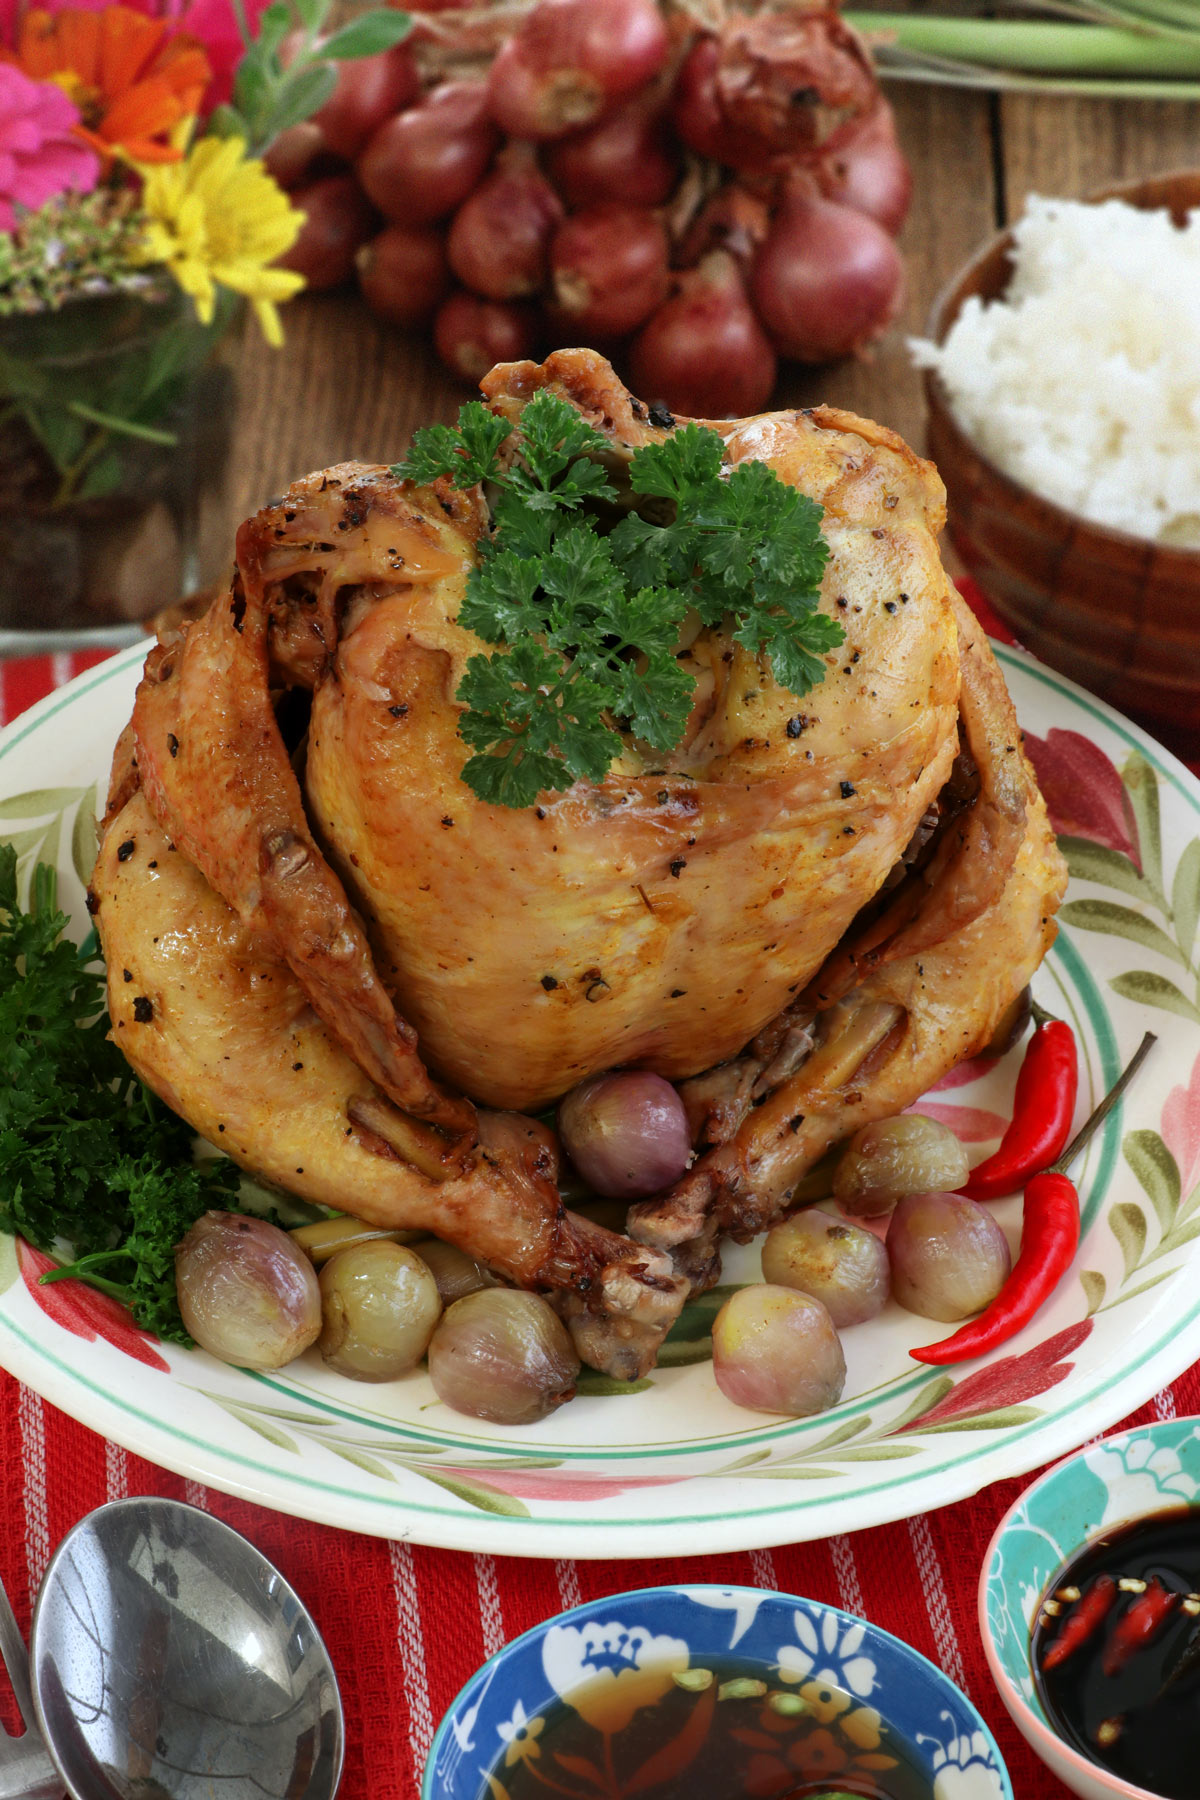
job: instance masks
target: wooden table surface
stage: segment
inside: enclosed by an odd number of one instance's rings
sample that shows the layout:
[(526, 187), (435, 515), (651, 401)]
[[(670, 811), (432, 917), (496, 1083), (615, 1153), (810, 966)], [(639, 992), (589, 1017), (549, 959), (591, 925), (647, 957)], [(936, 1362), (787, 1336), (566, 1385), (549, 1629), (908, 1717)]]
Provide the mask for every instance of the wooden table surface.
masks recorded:
[[(902, 239), (909, 285), (904, 312), (870, 361), (812, 368), (785, 364), (776, 397), (781, 406), (831, 402), (879, 419), (923, 448), (924, 422), (920, 381), (906, 350), (906, 336), (923, 330), (933, 298), (979, 241), (1020, 213), (1028, 192), (1078, 197), (1111, 180), (1149, 174), (1200, 162), (1200, 103), (1126, 102), (988, 94), (893, 82), (887, 87), (914, 176), (914, 201)], [(286, 347), (268, 350), (252, 326), (228, 352), (237, 376), (236, 414), (223, 491), (205, 525), (204, 579), (218, 575), (231, 554), (233, 527), (300, 473), (344, 459), (393, 460), (401, 453), (415, 424), (452, 417), (465, 393), (446, 376), (423, 334), (407, 335), (375, 321), (353, 290), (301, 297), (285, 309)]]

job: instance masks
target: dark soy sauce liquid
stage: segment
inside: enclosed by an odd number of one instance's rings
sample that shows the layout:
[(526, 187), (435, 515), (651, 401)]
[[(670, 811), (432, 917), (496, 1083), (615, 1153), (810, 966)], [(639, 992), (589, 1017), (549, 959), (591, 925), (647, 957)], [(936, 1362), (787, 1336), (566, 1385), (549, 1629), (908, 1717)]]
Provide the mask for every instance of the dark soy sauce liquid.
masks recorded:
[[(1065, 1603), (1059, 1618), (1044, 1625), (1040, 1608), (1030, 1647), (1035, 1681), (1048, 1718), (1067, 1743), (1126, 1780), (1168, 1800), (1200, 1800), (1200, 1616), (1183, 1610), (1178, 1600), (1157, 1633), (1112, 1676), (1103, 1671), (1103, 1656), (1120, 1619), (1140, 1596), (1126, 1591), (1119, 1596), (1100, 1627), (1057, 1667), (1045, 1672), (1041, 1660), (1072, 1609)], [(1154, 1577), (1180, 1596), (1200, 1593), (1200, 1510), (1182, 1507), (1161, 1513), (1101, 1537), (1061, 1569), (1047, 1589), (1048, 1597), (1071, 1585), (1084, 1592), (1100, 1573), (1149, 1581)], [(1101, 1726), (1115, 1720), (1119, 1728), (1111, 1745), (1099, 1742)]]
[[(589, 1683), (549, 1707), (525, 1728), (527, 1739), (500, 1755), (479, 1800), (672, 1800), (812, 1800), (833, 1795), (875, 1800), (932, 1800), (932, 1790), (910, 1747), (860, 1701), (824, 1687), (815, 1707), (800, 1713), (776, 1710), (769, 1696), (786, 1696), (782, 1705), (793, 1706), (797, 1694), (762, 1664), (717, 1657), (706, 1662), (714, 1678), (705, 1690), (681, 1688), (661, 1669), (625, 1673), (618, 1683)], [(739, 1679), (759, 1684), (766, 1692), (720, 1697), (723, 1685)], [(530, 1726), (537, 1755), (528, 1754)]]

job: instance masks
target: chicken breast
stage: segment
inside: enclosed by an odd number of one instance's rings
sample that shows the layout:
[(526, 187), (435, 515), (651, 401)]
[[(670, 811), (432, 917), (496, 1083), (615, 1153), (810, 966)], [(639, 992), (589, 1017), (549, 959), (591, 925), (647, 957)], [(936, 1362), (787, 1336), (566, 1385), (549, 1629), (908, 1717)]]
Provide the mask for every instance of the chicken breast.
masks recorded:
[[(687, 651), (699, 694), (685, 742), (650, 768), (633, 750), (598, 787), (583, 783), (519, 813), (478, 801), (459, 779), (466, 756), (453, 699), (467, 659), (483, 646), (456, 623), (460, 578), (380, 593), (347, 611), (330, 674), (314, 692), (306, 790), (317, 829), (356, 904), (373, 923), (379, 969), (437, 1074), (486, 1104), (537, 1110), (595, 1071), (626, 1064), (684, 1077), (732, 1055), (779, 1011), (835, 945), (849, 920), (875, 894), (947, 777), (958, 746), (958, 655), (954, 619), (935, 543), (942, 489), (933, 471), (890, 434), (844, 415), (787, 413), (728, 433), (730, 463), (759, 454), (823, 504), (831, 553), (820, 604), (847, 628), (822, 685), (801, 703), (721, 631), (702, 631)], [(596, 365), (558, 357), (563, 392), (586, 399)], [(523, 392), (519, 365), (505, 398)]]

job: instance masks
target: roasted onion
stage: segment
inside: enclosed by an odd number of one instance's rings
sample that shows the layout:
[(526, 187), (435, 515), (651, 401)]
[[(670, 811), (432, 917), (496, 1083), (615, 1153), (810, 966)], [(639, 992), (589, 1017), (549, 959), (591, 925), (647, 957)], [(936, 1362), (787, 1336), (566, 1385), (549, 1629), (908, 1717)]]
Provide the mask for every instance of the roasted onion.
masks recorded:
[(566, 1328), (547, 1302), (533, 1293), (498, 1287), (470, 1293), (448, 1307), (428, 1346), (428, 1371), (438, 1398), (457, 1411), (498, 1424), (518, 1425), (536, 1422), (572, 1397), (581, 1364)]
[(840, 1399), (846, 1372), (842, 1347), (827, 1310), (818, 1299), (789, 1288), (764, 1284), (742, 1288), (728, 1299), (717, 1314), (712, 1331), (714, 1376), (721, 1391), (735, 1404), (758, 1411), (805, 1416), (825, 1410)]
[(310, 1260), (281, 1228), (250, 1215), (210, 1211), (195, 1222), (175, 1250), (177, 1296), (185, 1327), (200, 1346), (223, 1361), (252, 1369), (275, 1369), (292, 1361), (315, 1341), (321, 1329), (321, 1302), (317, 1275)]
[(598, 1194), (618, 1198), (637, 1199), (661, 1191), (681, 1175), (690, 1162), (691, 1148), (685, 1108), (675, 1088), (661, 1077), (648, 1072), (624, 1071), (593, 1077), (578, 1086), (558, 1104), (558, 1127), (563, 1146), (581, 1177)]

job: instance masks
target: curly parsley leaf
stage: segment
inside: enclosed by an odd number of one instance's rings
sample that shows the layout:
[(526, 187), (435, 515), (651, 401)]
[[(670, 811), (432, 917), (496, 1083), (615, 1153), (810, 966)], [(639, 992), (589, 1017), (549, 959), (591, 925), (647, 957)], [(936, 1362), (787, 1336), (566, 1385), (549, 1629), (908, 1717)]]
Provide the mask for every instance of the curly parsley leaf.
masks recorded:
[(480, 402), (472, 400), (461, 407), (457, 426), (433, 425), (415, 433), (408, 458), (391, 468), (391, 473), (397, 479), (425, 486), (441, 475), (449, 476), (457, 487), (465, 488), (494, 479), (498, 466), (498, 453), (511, 434), (512, 426)]
[(463, 407), (458, 427), (437, 426), (415, 433), (411, 453), (391, 473), (421, 483), (445, 476), (461, 489), (480, 481), (493, 484), (492, 532), (468, 581), (460, 622), (495, 650), (469, 660), (456, 697), (465, 708), (458, 731), (473, 752), (462, 777), (480, 799), (520, 808), (579, 779), (600, 781), (624, 750), (623, 732), (664, 753), (680, 744), (690, 713), (695, 682), (677, 660), (681, 629), (690, 608), (706, 626), (725, 626), (752, 655), (769, 658), (777, 682), (802, 696), (826, 674), (822, 657), (845, 638), (841, 625), (816, 610), (828, 550), (820, 534), (821, 508), (762, 463), (748, 462), (727, 471), (719, 435), (692, 424), (635, 453), (629, 470), (635, 509), (606, 530), (596, 504), (619, 501), (603, 462), (611, 446), (568, 402), (543, 390), (532, 398), (513, 427), (476, 402)]
[(0, 1227), (57, 1256), (70, 1243), (77, 1261), (64, 1268), (128, 1303), (139, 1326), (187, 1343), (175, 1296), (174, 1247), (193, 1221), (209, 1208), (235, 1208), (239, 1173), (228, 1160), (193, 1164), (191, 1129), (138, 1081), (110, 1039), (104, 988), (94, 937), (80, 951), (62, 935), (68, 920), (56, 907), (56, 873), (42, 864), (34, 871), (29, 911), (19, 905), (16, 851), (0, 844)]

